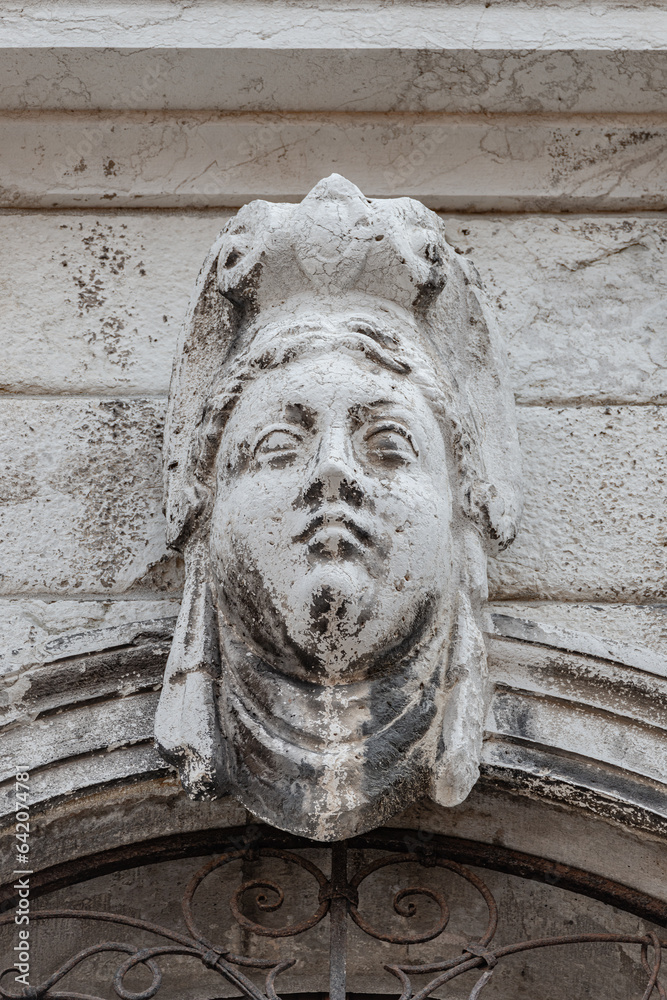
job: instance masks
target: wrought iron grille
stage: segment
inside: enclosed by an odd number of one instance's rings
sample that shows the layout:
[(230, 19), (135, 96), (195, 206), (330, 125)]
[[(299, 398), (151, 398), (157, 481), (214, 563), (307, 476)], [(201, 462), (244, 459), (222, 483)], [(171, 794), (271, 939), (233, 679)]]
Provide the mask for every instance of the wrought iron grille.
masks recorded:
[[(448, 838), (435, 838), (423, 845), (406, 836), (362, 837), (328, 846), (331, 856), (329, 874), (295, 849), (315, 845), (291, 837), (294, 850), (282, 845), (291, 839), (274, 831), (272, 837), (255, 828), (245, 845), (226, 851), (198, 869), (186, 887), (181, 902), (187, 935), (152, 922), (117, 913), (70, 909), (33, 910), (30, 920), (49, 921), (72, 919), (119, 925), (155, 935), (161, 942), (148, 947), (107, 939), (79, 951), (41, 982), (16, 992), (8, 989), (6, 978), (13, 968), (0, 972), (0, 996), (6, 1000), (103, 1000), (97, 996), (62, 990), (60, 981), (92, 957), (104, 953), (119, 953), (121, 959), (111, 984), (120, 1000), (150, 1000), (158, 995), (164, 982), (159, 960), (170, 955), (188, 956), (252, 1000), (280, 1000), (280, 975), (295, 965), (296, 958), (278, 961), (233, 953), (211, 940), (199, 929), (195, 916), (195, 895), (207, 877), (238, 859), (250, 862), (263, 858), (277, 858), (306, 872), (318, 886), (317, 908), (303, 921), (276, 928), (264, 925), (243, 913), (243, 899), (251, 892), (259, 912), (279, 912), (284, 900), (283, 886), (266, 877), (244, 881), (232, 894), (230, 905), (233, 920), (250, 935), (268, 938), (297, 937), (329, 918), (329, 999), (346, 1000), (347, 929), (350, 919), (368, 937), (400, 946), (437, 940), (451, 921), (448, 900), (440, 889), (429, 883), (428, 872), (444, 868), (473, 887), (486, 905), (486, 924), (478, 936), (466, 941), (457, 957), (425, 963), (388, 962), (383, 967), (397, 979), (397, 1000), (423, 1000), (464, 973), (480, 972), (467, 1000), (477, 1000), (504, 959), (517, 953), (585, 943), (636, 945), (647, 977), (642, 1000), (655, 996), (667, 1000), (667, 994), (659, 978), (662, 954), (667, 942), (652, 932), (641, 935), (606, 933), (577, 934), (528, 939), (501, 946), (493, 946), (500, 915), (493, 894), (480, 876), (461, 863), (461, 857), (473, 864), (552, 883), (602, 900), (661, 924), (667, 924), (667, 905), (619, 884), (576, 869), (504, 849)], [(394, 894), (393, 911), (409, 920), (418, 912), (415, 897), (427, 897), (436, 905), (439, 916), (429, 928), (405, 934), (389, 934), (374, 926), (359, 910), (359, 887), (378, 870), (410, 863), (422, 866), (425, 884), (407, 886)], [(117, 859), (106, 857), (79, 876), (86, 878), (131, 866), (131, 859), (121, 851)], [(124, 985), (129, 972), (141, 965), (152, 975), (152, 983), (139, 993)], [(351, 872), (348, 859), (348, 846), (384, 852)], [(42, 893), (77, 880), (71, 867), (43, 884)], [(182, 846), (162, 849), (162, 858), (188, 855)], [(260, 989), (243, 970), (261, 970), (265, 982)], [(426, 986), (414, 988), (413, 977), (432, 976)], [(0, 918), (0, 926), (14, 922), (12, 914)]]

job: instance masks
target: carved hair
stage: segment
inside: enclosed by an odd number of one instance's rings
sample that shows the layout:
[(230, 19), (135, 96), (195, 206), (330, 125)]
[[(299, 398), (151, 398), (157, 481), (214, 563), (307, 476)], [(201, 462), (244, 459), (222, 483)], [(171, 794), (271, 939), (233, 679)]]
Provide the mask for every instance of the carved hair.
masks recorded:
[(305, 318), (297, 323), (274, 324), (256, 334), (250, 347), (234, 360), (221, 385), (205, 403), (192, 445), (189, 466), (196, 483), (193, 509), (189, 519), (191, 535), (196, 532), (196, 524), (210, 516), (213, 496), (213, 479), (217, 455), (225, 426), (245, 389), (264, 374), (281, 367), (307, 354), (311, 356), (335, 349), (363, 355), (365, 359), (403, 378), (407, 378), (419, 388), (431, 407), (450, 447), (459, 473), (459, 508), (482, 531), (471, 498), (492, 487), (484, 480), (484, 470), (480, 466), (482, 457), (474, 427), (466, 426), (465, 416), (461, 414), (455, 391), (445, 373), (438, 375), (429, 359), (414, 348), (414, 342), (397, 334), (391, 327), (372, 317), (347, 315), (342, 317)]

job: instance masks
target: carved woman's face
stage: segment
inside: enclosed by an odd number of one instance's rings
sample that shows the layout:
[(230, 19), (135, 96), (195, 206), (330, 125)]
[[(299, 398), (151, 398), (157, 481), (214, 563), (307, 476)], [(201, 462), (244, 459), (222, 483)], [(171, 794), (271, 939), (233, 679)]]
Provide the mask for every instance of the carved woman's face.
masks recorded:
[(221, 612), (240, 638), (272, 665), (288, 674), (324, 684), (357, 679), (386, 668), (432, 634), (434, 615), (440, 620), (453, 588), (452, 505), (446, 449), (441, 430), (425, 397), (409, 378), (384, 369), (357, 352), (338, 350), (299, 359), (259, 376), (244, 391), (224, 430), (217, 461), (216, 498), (211, 522), (210, 547)]

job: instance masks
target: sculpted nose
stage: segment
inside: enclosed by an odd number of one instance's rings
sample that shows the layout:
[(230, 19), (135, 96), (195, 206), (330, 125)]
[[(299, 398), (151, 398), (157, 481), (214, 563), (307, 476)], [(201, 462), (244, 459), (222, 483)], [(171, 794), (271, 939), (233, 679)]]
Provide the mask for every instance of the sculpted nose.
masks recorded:
[(346, 442), (338, 438), (323, 441), (313, 473), (311, 485), (308, 491), (312, 499), (315, 499), (315, 493), (320, 501), (341, 500), (353, 506), (360, 506), (363, 500), (363, 494), (353, 456), (349, 452)]
[(327, 455), (320, 463), (316, 473), (317, 477), (323, 482), (327, 495), (337, 495), (341, 484), (343, 482), (354, 478), (354, 471), (350, 463), (346, 461), (344, 457), (337, 455)]

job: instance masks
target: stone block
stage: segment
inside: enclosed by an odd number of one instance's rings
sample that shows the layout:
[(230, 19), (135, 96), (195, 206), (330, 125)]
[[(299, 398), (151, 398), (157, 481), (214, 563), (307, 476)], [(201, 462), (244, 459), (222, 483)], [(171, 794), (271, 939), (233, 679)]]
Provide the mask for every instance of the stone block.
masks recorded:
[(472, 216), (447, 219), (448, 237), (454, 246), (470, 256), (482, 275), (508, 348), (516, 400), (529, 403), (586, 402), (664, 402), (667, 398), (667, 286), (665, 260), (667, 225), (662, 217), (548, 216), (482, 217)]
[(16, 399), (3, 401), (0, 407), (0, 496), (2, 500), (0, 518), (0, 592), (74, 595), (134, 592), (163, 593), (180, 586), (174, 562), (165, 552), (162, 495), (161, 450), (163, 402), (152, 400), (99, 400)]
[[(0, 479), (1, 594), (6, 595), (131, 595), (136, 598), (180, 592), (180, 565), (166, 553), (162, 512), (161, 431), (162, 400), (45, 399), (5, 400), (0, 405), (2, 468)], [(666, 414), (662, 406), (528, 407), (519, 407), (519, 429), (525, 465), (526, 503), (522, 527), (513, 546), (490, 563), (490, 589), (493, 599), (643, 602), (664, 601), (667, 557), (663, 470)]]
[(641, 602), (664, 598), (667, 573), (664, 458), (665, 410), (660, 406), (596, 407), (572, 408), (522, 407), (519, 411), (519, 430), (526, 481), (526, 501), (523, 521), (514, 545), (490, 564), (490, 591), (495, 598), (544, 598), (562, 600), (603, 600)]
[[(377, 18), (371, 31), (336, 38), (331, 25), (321, 25), (322, 37), (316, 41), (313, 33), (299, 46), (296, 31), (279, 47), (262, 47), (262, 40), (247, 36), (232, 47), (229, 19), (230, 5), (226, 4), (225, 32), (218, 45), (204, 48), (191, 45), (180, 35), (176, 47), (157, 47), (153, 33), (145, 48), (71, 46), (72, 27), (64, 45), (56, 47), (50, 34), (45, 47), (25, 46), (0, 50), (0, 107), (4, 110), (101, 110), (125, 106), (135, 110), (265, 111), (446, 112), (598, 113), (608, 111), (643, 114), (662, 111), (667, 55), (664, 49), (632, 48), (617, 38), (605, 46), (597, 36), (598, 52), (591, 47), (576, 49), (568, 32), (568, 48), (543, 49), (536, 32), (527, 31), (522, 39), (501, 35), (482, 44), (465, 39), (464, 19), (468, 17), (468, 28), (480, 28), (477, 4), (458, 8), (460, 32), (453, 32), (454, 7), (411, 7), (411, 24), (402, 45), (398, 31), (384, 35), (379, 46)], [(428, 18), (431, 33), (414, 49), (417, 17)], [(447, 30), (438, 40), (432, 21), (440, 15), (447, 18)], [(482, 12), (487, 18), (499, 13), (499, 4)], [(542, 26), (553, 11), (539, 10)], [(383, 21), (396, 12), (394, 7), (383, 9)], [(22, 11), (21, 32), (29, 13)]]
[(83, 0), (66, 0), (46, 16), (38, 6), (23, 6), (18, 0), (4, 4), (2, 14), (3, 43), (14, 48), (27, 46), (95, 48), (132, 45), (143, 48), (172, 49), (187, 46), (196, 49), (215, 47), (230, 50), (245, 48), (271, 50), (288, 48), (381, 49), (389, 48), (427, 50), (456, 47), (481, 51), (500, 47), (511, 49), (625, 51), (664, 49), (667, 38), (667, 12), (659, 0), (626, 0), (621, 7), (613, 0), (590, 0), (584, 6), (577, 0), (555, 0), (546, 7), (527, 0), (491, 3), (488, 8), (470, 0), (424, 6), (411, 0), (396, 0), (379, 14), (376, 0), (339, 0), (318, 5), (299, 4), (297, 17), (291, 0), (254, 0), (249, 18), (247, 0), (196, 0), (175, 4), (166, 0), (140, 0), (116, 8), (92, 7)]
[(4, 304), (0, 325), (0, 376), (2, 391), (24, 393), (69, 393), (166, 395), (177, 334), (203, 254), (230, 213), (199, 214), (102, 212), (94, 214), (27, 213), (0, 215), (0, 287)]
[(101, 114), (56, 111), (38, 115), (4, 114), (0, 120), (0, 208), (194, 208), (239, 206), (262, 195), (269, 200), (297, 201), (334, 168), (359, 186), (369, 196), (412, 196), (437, 211), (614, 211), (663, 210), (667, 202), (667, 180), (664, 155), (667, 127), (658, 117), (591, 116), (443, 115), (439, 113), (326, 113), (240, 114), (149, 112), (112, 112)]
[[(204, 251), (229, 216), (229, 212), (108, 212), (0, 214), (0, 286), (4, 303), (0, 323), (0, 375), (4, 392), (166, 395), (177, 332)], [(496, 216), (447, 216), (447, 234), (453, 245), (471, 258), (483, 276), (508, 348), (512, 379), (519, 402), (659, 402), (667, 398), (667, 223), (661, 216)]]

